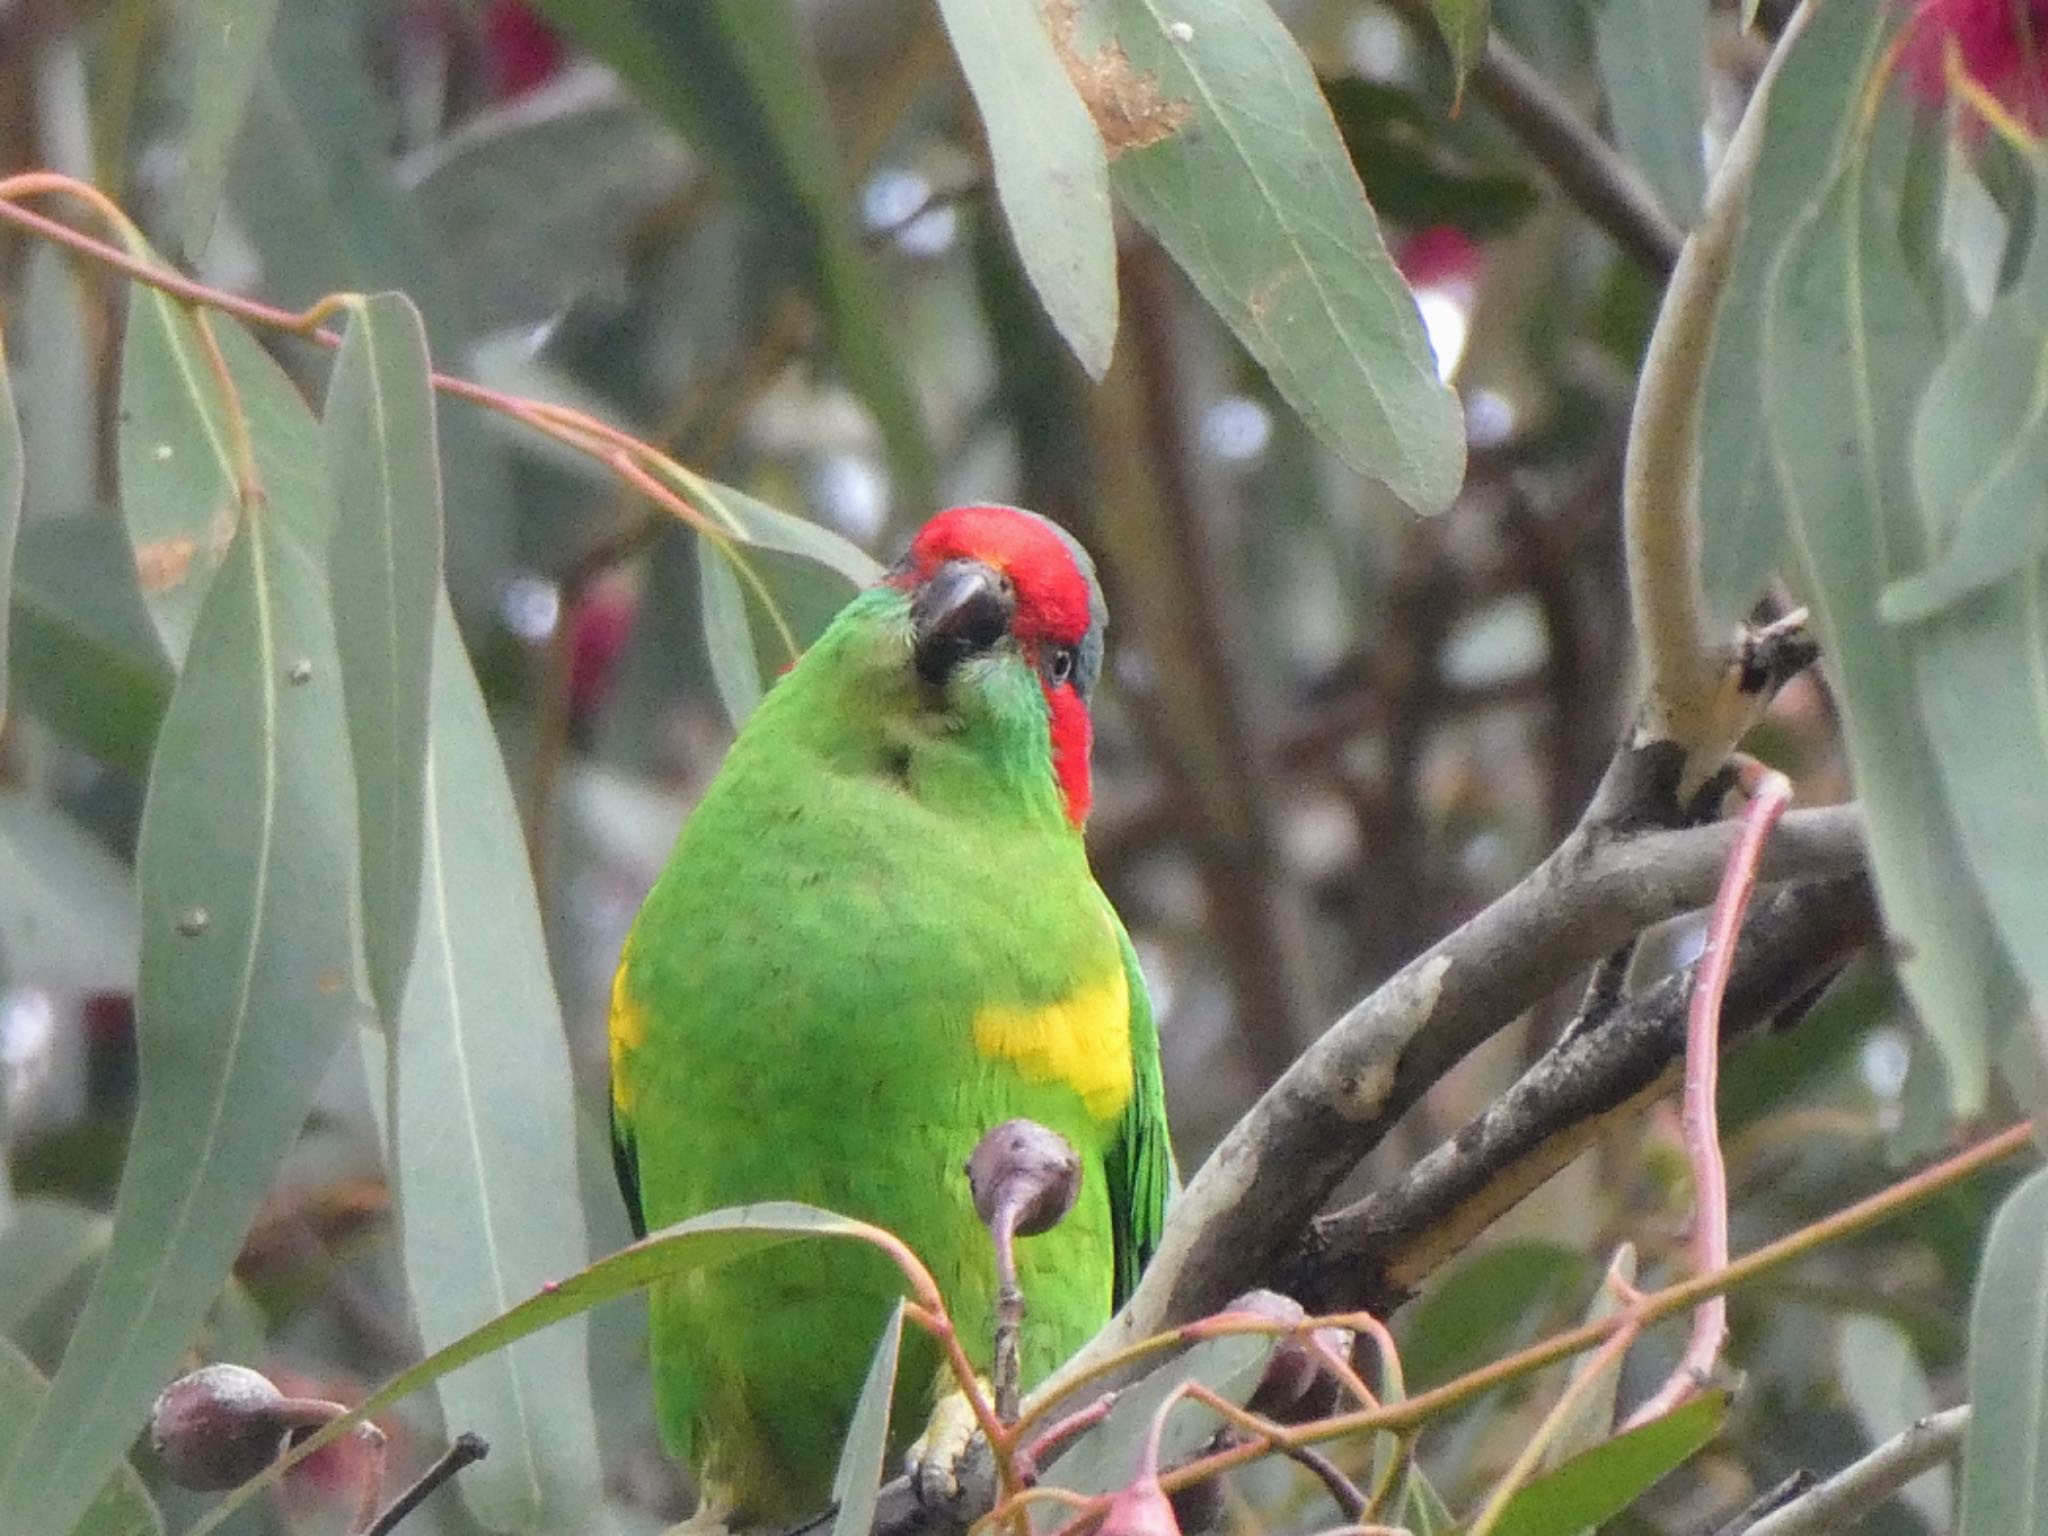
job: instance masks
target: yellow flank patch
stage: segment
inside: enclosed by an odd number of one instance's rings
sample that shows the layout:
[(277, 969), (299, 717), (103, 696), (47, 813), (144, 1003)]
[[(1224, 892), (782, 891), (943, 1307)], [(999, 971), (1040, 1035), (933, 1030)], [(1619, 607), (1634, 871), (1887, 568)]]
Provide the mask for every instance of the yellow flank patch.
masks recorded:
[(609, 1015), (608, 1032), (612, 1098), (619, 1111), (631, 1112), (633, 1095), (625, 1066), (625, 1058), (640, 1048), (646, 1036), (646, 1018), (641, 1005), (629, 995), (627, 983), (627, 961), (623, 954), (612, 987)]
[(1030, 1082), (1061, 1082), (1075, 1090), (1092, 1116), (1106, 1121), (1121, 1113), (1132, 1097), (1134, 1084), (1130, 1045), (1128, 982), (1120, 965), (1095, 984), (1081, 988), (1062, 1001), (1031, 1007), (988, 1006), (977, 1013), (972, 1026), (976, 1047), (983, 1055), (1012, 1062)]

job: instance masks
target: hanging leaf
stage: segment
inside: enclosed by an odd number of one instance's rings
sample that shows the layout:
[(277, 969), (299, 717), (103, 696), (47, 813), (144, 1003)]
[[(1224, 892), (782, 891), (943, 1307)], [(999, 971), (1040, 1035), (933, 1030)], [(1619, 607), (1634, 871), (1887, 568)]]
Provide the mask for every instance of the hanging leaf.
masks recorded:
[[(1043, 1482), (1082, 1494), (1100, 1494), (1127, 1485), (1162, 1403), (1185, 1382), (1199, 1382), (1230, 1402), (1247, 1403), (1259, 1384), (1276, 1342), (1271, 1336), (1244, 1333), (1201, 1341), (1122, 1392), (1103, 1422), (1077, 1439), (1046, 1471)], [(1169, 1467), (1189, 1458), (1223, 1423), (1212, 1408), (1187, 1400), (1174, 1408), (1159, 1442), (1159, 1465)], [(1067, 1512), (1057, 1505), (1035, 1505), (1034, 1529), (1050, 1529), (1062, 1522)]]
[(925, 508), (935, 504), (937, 467), (878, 279), (856, 236), (821, 89), (806, 59), (791, 0), (704, 0), (685, 6), (661, 0), (542, 0), (538, 8), (627, 81), (645, 103), (716, 164), (769, 228), (815, 296), (848, 381), (873, 413), (886, 443), (895, 492), (910, 506)]
[[(405, 1271), (422, 1340), (430, 1350), (453, 1341), (587, 1263), (587, 1238), (577, 1187), (570, 1062), (515, 804), (485, 705), (445, 601), (434, 629), (433, 681), (416, 942), (390, 1060), (392, 1141)], [(498, 1532), (580, 1531), (600, 1476), (581, 1319), (477, 1362), (438, 1384), (444, 1423), (483, 1434), (492, 1455), (461, 1478), (462, 1499), (481, 1523)]]
[(1728, 629), (1749, 612), (1786, 555), (1786, 518), (1770, 459), (1762, 383), (1766, 287), (1769, 266), (1794, 225), (1821, 195), (1839, 160), (1861, 93), (1894, 18), (1892, 8), (1859, 0), (1807, 0), (1804, 24), (1782, 46), (1790, 49), (1770, 90), (1750, 102), (1748, 113), (1763, 113), (1763, 140), (1730, 273), (1716, 322), (1714, 349), (1702, 395), (1701, 467), (1702, 579), (1713, 614)]
[(833, 1483), (834, 1516), (831, 1536), (866, 1536), (871, 1531), (886, 1454), (891, 1404), (895, 1388), (904, 1319), (904, 1300), (899, 1297), (880, 1336), (843, 1444)]
[(1399, 1333), (1405, 1380), (1410, 1391), (1421, 1391), (1453, 1379), (1508, 1351), (1537, 1327), (1546, 1312), (1587, 1274), (1584, 1257), (1559, 1245), (1535, 1242), (1494, 1244), (1471, 1255), (1433, 1282), (1401, 1320)]
[(873, 556), (829, 528), (775, 508), (733, 488), (692, 475), (686, 478), (690, 494), (736, 538), (757, 547), (797, 556), (836, 572), (857, 588), (870, 586), (882, 578), (885, 570)]
[(2006, 1199), (1987, 1235), (1971, 1313), (1968, 1358), (1968, 1394), (1972, 1409), (1963, 1456), (1960, 1536), (2029, 1536), (2048, 1528), (2048, 1458), (2041, 1453), (2048, 1440), (2048, 1170), (2037, 1170)]
[[(1937, 1404), (1911, 1340), (1895, 1322), (1866, 1312), (1847, 1317), (1842, 1322), (1837, 1351), (1843, 1390), (1872, 1445), (1881, 1445), (1934, 1413)], [(1930, 1532), (1946, 1529), (1953, 1510), (1952, 1478), (1946, 1465), (1930, 1469), (1900, 1490), (1900, 1496), (1920, 1514)]]
[[(163, 1521), (136, 1471), (125, 1459), (115, 1469), (82, 1514), (71, 1536), (162, 1536)], [(48, 1391), (48, 1382), (25, 1355), (13, 1345), (0, 1338), (0, 1460), (4, 1460), (33, 1419)]]
[(1706, 186), (1703, 131), (1706, 107), (1707, 0), (1593, 0), (1596, 59), (1606, 95), (1612, 128), (1621, 148), (1641, 170), (1669, 214), (1684, 228), (1698, 221)]
[[(123, 1172), (110, 1248), (42, 1410), (0, 1481), (0, 1527), (13, 1536), (58, 1536), (72, 1527), (125, 1450), (221, 1286), (257, 1205), (298, 1131), (343, 1030), (362, 1008), (353, 933), (355, 828), (339, 670), (318, 547), (303, 535), (324, 521), (319, 508), (292, 505), (318, 479), (317, 440), (291, 437), (307, 460), (244, 516), (193, 624), (185, 666), (162, 724), (136, 854), (143, 920), (137, 1031), (141, 1087), (130, 1162)], [(250, 412), (251, 430), (275, 438), (268, 415)]]
[(1430, 11), (1449, 53), (1453, 68), (1455, 113), (1472, 68), (1484, 58), (1490, 34), (1491, 18), (1491, 0), (1430, 0)]
[(135, 985), (139, 941), (138, 920), (132, 877), (126, 867), (70, 816), (19, 791), (0, 791), (0, 948), (11, 978), (61, 989), (127, 991)]
[(984, 125), (997, 194), (1022, 265), (1048, 316), (1089, 375), (1099, 381), (1108, 367), (1117, 327), (1117, 267), (1111, 215), (1107, 161), (1101, 137), (1048, 37), (1035, 0), (940, 0), (940, 13)]
[(441, 486), (429, 361), (423, 323), (404, 295), (386, 294), (352, 303), (349, 324), (332, 372), (322, 425), (328, 482), (336, 503), (329, 572), (359, 806), (365, 956), (369, 986), (384, 1020), (396, 1018), (413, 949), (420, 879), (434, 618), (442, 586)]
[(24, 456), (20, 422), (15, 406), (4, 344), (4, 337), (0, 337), (0, 729), (4, 729), (8, 717), (9, 639), (15, 549), (21, 522), (24, 496)]
[(1494, 1536), (1572, 1536), (1596, 1528), (1630, 1506), (1658, 1482), (1697, 1453), (1719, 1433), (1727, 1414), (1727, 1394), (1712, 1390), (1672, 1412), (1576, 1456), (1518, 1491), (1506, 1504), (1493, 1528)]
[(129, 542), (112, 518), (80, 517), (39, 520), (23, 528), (17, 553), (11, 630), (13, 661), (19, 705), (73, 744), (141, 777), (171, 691), (173, 674), (143, 604)]
[(189, 103), (189, 124), (184, 143), (184, 172), (178, 192), (175, 220), (179, 242), (188, 259), (196, 257), (207, 245), (226, 183), (230, 161), (278, 9), (278, 0), (197, 0), (185, 25), (195, 58)]
[(703, 636), (714, 684), (734, 730), (744, 725), (763, 695), (759, 663), (745, 597), (728, 555), (712, 546), (708, 540), (699, 540), (698, 565)]
[(279, 1465), (236, 1490), (187, 1531), (184, 1536), (208, 1536), (243, 1505), (280, 1480), (290, 1466), (456, 1370), (564, 1320), (659, 1281), (710, 1268), (796, 1240), (830, 1240), (886, 1247), (888, 1236), (870, 1225), (801, 1203), (776, 1201), (717, 1210), (658, 1231), (530, 1298), (391, 1379), (349, 1413), (298, 1445)]
[(1943, 1053), (1955, 1113), (1971, 1115), (1983, 1104), (1993, 1023), (1994, 950), (1976, 895), (1954, 873), (1964, 858), (1941, 795), (1935, 759), (1918, 714), (1907, 645), (1878, 615), (1878, 594), (1926, 545), (1908, 474), (1906, 425), (1938, 346), (1934, 328), (1899, 243), (1897, 197), (1906, 139), (1901, 112), (1880, 114), (1871, 137), (1795, 229), (1772, 268), (1762, 370), (1773, 460), (1825, 659), (1843, 701), (1846, 740), (1866, 823), (1874, 873), (1901, 975), (1922, 1022)]
[(1261, 0), (1108, 0), (1055, 35), (1090, 92), (1118, 101), (1126, 119), (1110, 137), (1112, 185), (1125, 204), (1158, 239), (1324, 444), (1353, 468), (1380, 481), (1419, 511), (1439, 511), (1455, 497), (1464, 471), (1464, 428), (1457, 396), (1441, 381), (1412, 296), (1394, 266), (1312, 71), (1288, 31)]

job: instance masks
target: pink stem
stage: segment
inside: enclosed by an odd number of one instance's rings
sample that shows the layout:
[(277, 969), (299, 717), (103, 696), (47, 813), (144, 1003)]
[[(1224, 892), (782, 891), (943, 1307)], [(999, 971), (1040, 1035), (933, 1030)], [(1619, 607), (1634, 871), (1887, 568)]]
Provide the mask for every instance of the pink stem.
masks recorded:
[[(1729, 1263), (1729, 1239), (1726, 1171), (1718, 1138), (1717, 1095), (1721, 1011), (1740, 928), (1755, 887), (1762, 847), (1792, 798), (1788, 778), (1746, 757), (1739, 761), (1739, 785), (1749, 796), (1740, 837), (1732, 848), (1713, 907), (1689, 1002), (1682, 1128), (1695, 1188), (1693, 1267), (1698, 1274), (1716, 1273)], [(1671, 1376), (1628, 1419), (1631, 1428), (1667, 1413), (1688, 1399), (1709, 1379), (1727, 1334), (1725, 1297), (1717, 1294), (1697, 1307), (1687, 1348)]]

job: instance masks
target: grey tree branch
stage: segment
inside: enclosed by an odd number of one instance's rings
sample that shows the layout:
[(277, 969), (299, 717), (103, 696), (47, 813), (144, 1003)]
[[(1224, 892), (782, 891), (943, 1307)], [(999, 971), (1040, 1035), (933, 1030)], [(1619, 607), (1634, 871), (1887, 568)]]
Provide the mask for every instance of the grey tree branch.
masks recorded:
[[(1696, 908), (1710, 899), (1735, 830), (1729, 823), (1673, 832), (1615, 833), (1596, 819), (1582, 825), (1523, 881), (1349, 1010), (1272, 1086), (1198, 1171), (1170, 1215), (1163, 1242), (1132, 1301), (1077, 1358), (1089, 1363), (1137, 1338), (1217, 1309), (1245, 1287), (1278, 1273), (1323, 1201), (1417, 1098), (1476, 1046), (1578, 971), (1650, 923)], [(1797, 812), (1785, 820), (1765, 855), (1765, 881), (1847, 874), (1861, 867), (1860, 820), (1853, 807)]]
[(1746, 1536), (1813, 1536), (1844, 1530), (1888, 1500), (1914, 1478), (1960, 1453), (1971, 1410), (1967, 1403), (1920, 1420), (1855, 1463), (1762, 1518), (1748, 1529)]
[[(1668, 276), (1677, 262), (1684, 236), (1634, 166), (1585, 123), (1531, 63), (1496, 34), (1468, 77), (1467, 89), (1501, 119), (1573, 203), (1612, 237), (1629, 256), (1660, 277)], [(1393, 8), (1416, 29), (1435, 37), (1438, 32), (1424, 0), (1392, 0)]]
[(1643, 730), (1647, 739), (1676, 741), (1686, 750), (1679, 797), (1715, 771), (1755, 718), (1751, 708), (1727, 686), (1726, 646), (1707, 633), (1701, 566), (1699, 439), (1705, 378), (1713, 356), (1714, 326), (1741, 235), (1774, 80), (1808, 13), (1804, 9), (1789, 23), (1760, 79), (1711, 186), (1706, 206), (1673, 271), (1642, 364), (1624, 466), (1623, 513), (1631, 607), (1649, 684)]
[[(1315, 1222), (1278, 1286), (1314, 1311), (1362, 1308), (1390, 1312), (1436, 1267), (1596, 1141), (1609, 1125), (1671, 1089), (1682, 1062), (1691, 971), (1677, 972), (1618, 1006), (1598, 1026), (1569, 1034), (1475, 1120), (1408, 1170), (1397, 1182)], [(1782, 1013), (1834, 975), (1856, 950), (1879, 936), (1877, 911), (1866, 879), (1852, 875), (1788, 886), (1763, 903), (1746, 926), (1723, 1009), (1723, 1039), (1738, 1039)]]

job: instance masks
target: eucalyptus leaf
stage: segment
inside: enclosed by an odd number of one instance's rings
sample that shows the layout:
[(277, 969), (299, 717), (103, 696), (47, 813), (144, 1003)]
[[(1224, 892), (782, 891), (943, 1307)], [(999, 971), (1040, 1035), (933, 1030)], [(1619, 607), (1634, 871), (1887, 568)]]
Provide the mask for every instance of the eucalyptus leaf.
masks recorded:
[[(1880, 1445), (1934, 1413), (1936, 1405), (1927, 1377), (1910, 1339), (1897, 1324), (1871, 1313), (1850, 1315), (1842, 1321), (1837, 1348), (1843, 1389), (1872, 1445)], [(1905, 1486), (1899, 1493), (1921, 1516), (1930, 1531), (1945, 1530), (1952, 1516), (1952, 1478), (1946, 1465), (1933, 1468)]]
[[(67, 1201), (31, 1196), (18, 1199), (0, 1231), (0, 1338), (16, 1339), (24, 1324), (99, 1259), (106, 1248), (111, 1225), (104, 1214)], [(0, 1444), (0, 1459), (8, 1453)]]
[(1892, 17), (1890, 8), (1857, 0), (1807, 0), (1805, 24), (1781, 46), (1790, 49), (1768, 94), (1752, 99), (1747, 111), (1764, 113), (1762, 146), (1747, 198), (1743, 225), (1716, 321), (1713, 353), (1702, 392), (1701, 461), (1702, 581), (1717, 622), (1729, 628), (1746, 615), (1786, 556), (1787, 521), (1770, 458), (1762, 380), (1766, 317), (1766, 281), (1772, 261), (1792, 228), (1824, 191), (1845, 147), (1865, 81), (1884, 44)]
[(1465, 439), (1459, 399), (1441, 380), (1412, 295), (1395, 268), (1313, 73), (1290, 33), (1262, 0), (1104, 0), (1064, 42), (1101, 91), (1128, 91), (1132, 116), (1111, 164), (1112, 185), (1123, 202), (1156, 237), (1326, 446), (1351, 467), (1382, 482), (1418, 511), (1438, 511), (1452, 501), (1463, 478)]
[[(71, 1536), (162, 1536), (163, 1521), (135, 1469), (124, 1459), (113, 1471), (82, 1514)], [(25, 1355), (4, 1339), (0, 1339), (0, 1459), (5, 1459), (37, 1413), (48, 1391), (48, 1382)]]
[(688, 483), (691, 494), (737, 539), (754, 546), (795, 556), (836, 572), (858, 589), (880, 580), (885, 570), (873, 556), (830, 528), (780, 510), (729, 486), (691, 476)]
[(1099, 380), (1107, 370), (1117, 328), (1117, 267), (1105, 150), (1095, 124), (1048, 37), (1035, 0), (939, 0), (941, 15), (985, 128), (997, 193), (1023, 268), (1055, 326), (1089, 376)]
[(330, 381), (322, 425), (328, 482), (336, 504), (330, 556), (330, 577), (359, 808), (364, 934), (368, 983), (384, 1020), (396, 1018), (413, 950), (421, 872), (430, 685), (436, 612), (442, 588), (441, 483), (429, 360), (423, 323), (404, 295), (386, 294), (355, 302)]
[(1430, 0), (1430, 11), (1451, 58), (1456, 96), (1460, 99), (1471, 70), (1485, 55), (1491, 27), (1491, 0)]
[(873, 413), (886, 443), (896, 493), (911, 506), (930, 507), (935, 501), (936, 463), (888, 316), (891, 308), (857, 238), (820, 87), (805, 56), (791, 0), (704, 0), (685, 6), (658, 0), (542, 0), (538, 8), (622, 77), (644, 102), (713, 162), (766, 226), (817, 299), (848, 382)]
[(1727, 1414), (1727, 1394), (1711, 1390), (1668, 1414), (1615, 1437), (1575, 1457), (1520, 1489), (1506, 1504), (1493, 1528), (1494, 1536), (1568, 1536), (1597, 1527), (1629, 1507), (1648, 1490), (1697, 1453), (1719, 1433)]
[(73, 744), (139, 775), (147, 770), (151, 747), (170, 695), (173, 674), (143, 604), (130, 547), (118, 523), (109, 517), (90, 516), (39, 521), (23, 529), (17, 553), (10, 632), (19, 705)]
[(184, 144), (184, 173), (178, 189), (175, 221), (181, 246), (188, 257), (197, 255), (207, 243), (227, 180), (231, 158), (278, 9), (278, 0), (198, 0), (188, 9), (185, 24), (192, 43), (194, 66), (189, 98), (189, 121)]
[(134, 987), (139, 949), (139, 921), (132, 877), (122, 862), (69, 815), (20, 791), (0, 791), (0, 953), (5, 955), (11, 979), (68, 990), (126, 992)]
[(0, 337), (0, 729), (4, 729), (8, 713), (9, 683), (9, 642), (15, 551), (22, 518), (25, 484), (23, 443), (20, 422), (15, 406), (3, 337)]
[(886, 1455), (891, 1404), (895, 1388), (904, 1319), (904, 1300), (899, 1297), (878, 1340), (843, 1444), (833, 1483), (834, 1517), (830, 1536), (867, 1536), (871, 1532)]
[[(1241, 1333), (1200, 1341), (1122, 1392), (1102, 1422), (1076, 1439), (1045, 1472), (1043, 1482), (1081, 1494), (1101, 1494), (1128, 1485), (1162, 1404), (1185, 1383), (1197, 1382), (1229, 1401), (1243, 1405), (1257, 1389), (1277, 1341), (1271, 1335)], [(1189, 1458), (1223, 1423), (1213, 1409), (1191, 1400), (1175, 1405), (1159, 1442), (1160, 1466), (1170, 1466)], [(1034, 1506), (1034, 1528), (1042, 1515), (1055, 1523), (1064, 1516), (1057, 1506)]]
[[(433, 682), (416, 940), (390, 1061), (390, 1119), (405, 1271), (422, 1340), (430, 1350), (452, 1342), (587, 1263), (587, 1236), (577, 1184), (570, 1062), (516, 807), (491, 724), (447, 604), (442, 603), (434, 631)], [(580, 1529), (600, 1480), (583, 1323), (578, 1317), (439, 1381), (444, 1422), (483, 1434), (492, 1455), (461, 1478), (463, 1500), (482, 1525), (500, 1532), (572, 1533)]]
[(1652, 185), (1668, 213), (1684, 228), (1697, 222), (1704, 200), (1706, 182), (1703, 131), (1706, 108), (1707, 0), (1595, 0), (1595, 52), (1616, 139)]
[(714, 684), (733, 729), (741, 727), (762, 698), (761, 670), (743, 590), (733, 568), (731, 556), (712, 546), (709, 540), (700, 540), (698, 554), (699, 588), (704, 641)]
[(1964, 1445), (1960, 1536), (2021, 1536), (2048, 1528), (2048, 1365), (2048, 1170), (2036, 1170), (2004, 1201), (1986, 1239), (1971, 1312), (1967, 1373), (1971, 1416)]
[(1872, 864), (1900, 974), (1923, 1024), (1942, 1051), (1955, 1113), (1973, 1115), (1984, 1101), (1996, 1007), (1990, 994), (1996, 972), (1988, 923), (1974, 891), (1954, 877), (1964, 855), (1940, 792), (1937, 765), (1913, 696), (1911, 660), (1903, 637), (1878, 617), (1879, 593), (1927, 544), (1908, 475), (1905, 426), (1936, 354), (1937, 336), (1898, 239), (1898, 175), (1907, 146), (1901, 112), (1880, 113), (1871, 137), (1797, 226), (1772, 267), (1763, 372), (1772, 457), (1826, 664), (1842, 698), (1846, 740), (1859, 797), (1865, 809)]
[(1586, 1274), (1587, 1263), (1581, 1255), (1558, 1245), (1535, 1242), (1512, 1242), (1493, 1245), (1471, 1254), (1434, 1281), (1401, 1320), (1399, 1333), (1406, 1386), (1413, 1393), (1454, 1379), (1504, 1352), (1539, 1324), (1543, 1314)]
[(796, 1240), (850, 1241), (891, 1250), (894, 1240), (873, 1226), (801, 1203), (774, 1201), (713, 1211), (656, 1232), (545, 1289), (389, 1380), (350, 1412), (299, 1444), (281, 1463), (234, 1491), (184, 1535), (204, 1536), (220, 1527), (237, 1509), (279, 1481), (290, 1466), (456, 1370), (553, 1325), (653, 1283), (712, 1268)]
[(13, 1536), (60, 1536), (79, 1518), (122, 1455), (217, 1294), (277, 1165), (293, 1142), (343, 1031), (362, 1009), (354, 933), (356, 833), (339, 671), (323, 569), (297, 529), (319, 523), (318, 509), (291, 509), (273, 498), (242, 522), (196, 616), (185, 664), (159, 737), (136, 855), (143, 921), (137, 1027), (141, 1087), (130, 1158), (116, 1202), (112, 1242), (46, 1402), (0, 1480), (0, 1527)]

